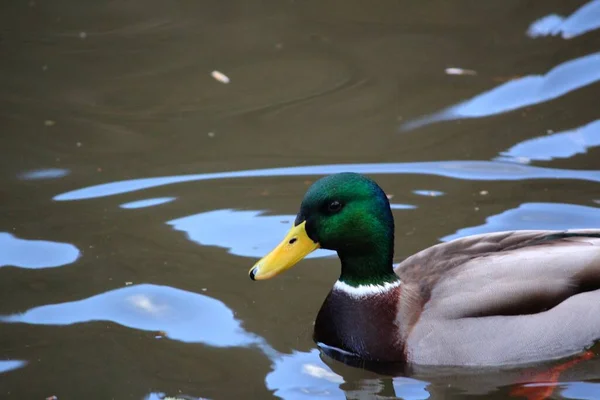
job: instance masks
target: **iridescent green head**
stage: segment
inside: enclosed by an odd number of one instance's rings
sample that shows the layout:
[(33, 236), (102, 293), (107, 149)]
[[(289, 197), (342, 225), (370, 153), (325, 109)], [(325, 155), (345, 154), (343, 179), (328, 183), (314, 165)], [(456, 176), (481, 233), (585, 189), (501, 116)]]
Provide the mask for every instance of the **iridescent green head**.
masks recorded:
[(282, 243), (253, 267), (250, 272), (251, 279), (267, 279), (292, 266), (318, 247), (337, 251), (342, 263), (341, 281), (354, 286), (387, 282), (398, 279), (392, 269), (394, 233), (394, 222), (388, 199), (382, 189), (372, 180), (359, 174), (351, 173), (340, 173), (320, 179), (309, 188), (303, 200), (293, 227)]

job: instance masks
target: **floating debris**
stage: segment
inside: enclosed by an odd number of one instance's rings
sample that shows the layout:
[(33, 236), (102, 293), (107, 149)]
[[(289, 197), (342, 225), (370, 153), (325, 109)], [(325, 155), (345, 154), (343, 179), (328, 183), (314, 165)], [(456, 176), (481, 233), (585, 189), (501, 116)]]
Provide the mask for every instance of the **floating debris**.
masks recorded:
[(207, 136), (210, 138), (214, 138), (215, 137), (215, 133), (213, 132), (208, 132)]
[(221, 72), (216, 70), (213, 70), (211, 74), (214, 79), (222, 83), (226, 84), (230, 83), (230, 78)]
[(86, 39), (87, 37), (87, 33), (82, 31), (82, 32), (79, 33), (79, 38), (82, 39)]
[(44, 123), (45, 126), (50, 127), (55, 125), (56, 123), (55, 121), (51, 120), (45, 120)]
[(451, 75), (475, 75), (477, 74), (475, 70), (466, 69), (454, 67), (450, 67), (445, 69), (446, 74)]
[(489, 194), (490, 193), (486, 190), (483, 190), (478, 193), (483, 196), (484, 196)]

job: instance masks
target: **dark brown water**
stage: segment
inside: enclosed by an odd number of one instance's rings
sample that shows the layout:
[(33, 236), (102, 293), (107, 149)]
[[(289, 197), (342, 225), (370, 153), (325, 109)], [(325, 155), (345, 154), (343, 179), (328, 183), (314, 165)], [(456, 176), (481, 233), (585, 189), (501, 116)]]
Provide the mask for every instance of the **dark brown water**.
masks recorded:
[[(528, 371), (418, 371), (409, 377), (390, 378), (320, 357), (311, 338), (313, 320), (338, 271), (338, 260), (323, 250), (276, 280), (252, 283), (247, 269), (285, 234), (309, 183), (329, 172), (353, 170), (375, 177), (395, 203), (397, 260), (448, 238), (504, 229), (600, 227), (600, 177), (600, 5), (598, 1), (356, 1), (141, 1), (7, 0), (0, 3), (0, 316), (0, 399), (158, 399), (166, 396), (219, 399), (264, 398), (374, 398), (437, 399), (471, 397), (504, 399)], [(600, 364), (593, 360), (579, 363), (562, 374), (554, 398), (599, 399)], [(210, 75), (215, 69), (229, 77), (229, 83), (219, 82)], [(447, 68), (466, 68), (457, 75)]]

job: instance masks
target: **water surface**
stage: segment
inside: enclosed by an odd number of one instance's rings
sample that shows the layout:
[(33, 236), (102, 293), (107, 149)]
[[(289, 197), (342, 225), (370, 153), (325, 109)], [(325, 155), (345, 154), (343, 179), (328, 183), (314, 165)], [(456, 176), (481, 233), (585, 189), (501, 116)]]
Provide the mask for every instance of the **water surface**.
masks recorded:
[[(391, 199), (396, 223), (396, 262), (430, 245), (465, 235), (508, 229), (558, 229), (600, 226), (599, 49), (598, 1), (494, 1), (363, 2), (269, 1), (258, 3), (203, 1), (60, 2), (10, 1), (0, 4), (0, 155), (0, 330), (0, 399), (78, 399), (239, 399), (244, 398), (321, 399), (403, 398), (407, 399), (518, 398), (519, 390), (547, 391), (549, 383), (538, 377), (555, 364), (503, 370), (419, 369), (406, 376), (390, 376), (342, 364), (319, 353), (311, 338), (314, 317), (340, 270), (335, 254), (322, 249), (275, 281), (250, 282), (247, 269), (285, 235), (308, 186), (322, 175), (351, 170), (375, 177)], [(593, 399), (599, 391), (600, 365), (596, 359), (579, 362), (559, 376), (559, 385), (551, 388), (553, 398)], [(469, 73), (447, 74), (448, 67)]]

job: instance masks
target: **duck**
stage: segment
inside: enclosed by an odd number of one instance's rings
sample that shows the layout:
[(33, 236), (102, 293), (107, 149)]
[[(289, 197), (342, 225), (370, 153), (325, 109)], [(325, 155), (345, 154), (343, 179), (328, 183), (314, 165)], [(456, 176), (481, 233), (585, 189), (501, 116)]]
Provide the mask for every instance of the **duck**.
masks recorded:
[(248, 274), (253, 281), (270, 279), (296, 265), (310, 253), (320, 248), (336, 251), (341, 263), (340, 275), (323, 302), (314, 323), (313, 341), (328, 354), (333, 352), (367, 362), (430, 366), (500, 366), (528, 364), (571, 357), (589, 349), (600, 337), (600, 229), (546, 230), (517, 230), (472, 235), (433, 245), (405, 259), (394, 268), (394, 219), (386, 193), (373, 179), (358, 173), (346, 172), (326, 176), (316, 181), (308, 188), (292, 227), (279, 245), (252, 266)]

